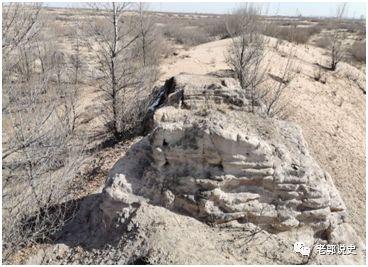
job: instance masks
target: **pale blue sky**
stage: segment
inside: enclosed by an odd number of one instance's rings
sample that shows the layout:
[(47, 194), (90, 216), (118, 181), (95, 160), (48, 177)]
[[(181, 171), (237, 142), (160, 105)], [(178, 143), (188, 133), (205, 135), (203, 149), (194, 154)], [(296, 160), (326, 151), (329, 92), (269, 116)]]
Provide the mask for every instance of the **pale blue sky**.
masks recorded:
[[(327, 2), (282, 2), (280, 3), (272, 2), (263, 4), (263, 6), (268, 5), (268, 15), (274, 15), (295, 16), (299, 14), (306, 16), (335, 16), (336, 8), (339, 3)], [(181, 12), (213, 13), (227, 13), (241, 5), (241, 3), (227, 2), (215, 2), (211, 3), (207, 2), (161, 2), (151, 2), (149, 5), (151, 10), (158, 11)], [(360, 18), (361, 15), (366, 15), (366, 4), (363, 2), (349, 2), (348, 5), (347, 17)], [(51, 3), (44, 2), (45, 5), (56, 7), (70, 7), (83, 6), (82, 3), (53, 2)]]

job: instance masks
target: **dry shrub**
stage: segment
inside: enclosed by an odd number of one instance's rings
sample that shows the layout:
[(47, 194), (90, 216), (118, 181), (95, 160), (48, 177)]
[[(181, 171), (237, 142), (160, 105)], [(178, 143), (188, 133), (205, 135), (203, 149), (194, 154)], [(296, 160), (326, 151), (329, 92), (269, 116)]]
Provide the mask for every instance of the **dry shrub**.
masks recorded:
[(291, 41), (296, 43), (299, 44), (303, 44), (307, 43), (309, 39), (312, 35), (312, 31), (308, 28), (293, 28), (292, 30), (291, 37)]
[(186, 27), (179, 24), (169, 24), (169, 25), (164, 26), (163, 33), (166, 37), (174, 39), (178, 44), (180, 44), (192, 46), (197, 45), (211, 41), (211, 38), (207, 32), (201, 28), (197, 27)]
[[(265, 53), (267, 42), (264, 36), (264, 25), (260, 20), (261, 9), (257, 5), (247, 4), (244, 7), (234, 11), (233, 15), (227, 20), (227, 28), (232, 40), (227, 53), (226, 62), (238, 80), (242, 89), (244, 90), (244, 99), (250, 103), (249, 111), (254, 112), (258, 110), (266, 115), (270, 117), (279, 116), (284, 116), (285, 105), (281, 103), (282, 96), (288, 86), (293, 78), (291, 70), (292, 68), (292, 52), (288, 57), (287, 61), (282, 70), (277, 76), (270, 73), (267, 75), (268, 64), (264, 65)], [(266, 88), (262, 88), (264, 84), (268, 79), (268, 75), (273, 81), (266, 85)]]
[[(328, 32), (320, 39), (316, 42), (318, 46), (325, 48), (328, 50), (329, 57), (328, 64), (327, 68), (332, 71), (335, 71), (339, 62), (346, 58), (346, 50), (343, 45), (342, 40), (344, 37), (345, 33), (339, 29), (335, 29)], [(327, 25), (329, 25), (334, 28), (344, 22), (344, 18), (347, 8), (346, 2), (341, 4), (336, 7), (336, 16), (326, 21)]]
[(222, 39), (230, 37), (226, 27), (226, 24), (223, 18), (212, 18), (211, 19), (207, 19), (204, 23), (205, 25), (203, 26), (205, 30), (209, 35), (209, 36), (216, 37), (220, 39)]
[(47, 74), (38, 78), (32, 77), (28, 82), (13, 82), (12, 87), (5, 92), (7, 100), (5, 119), (9, 122), (8, 127), (4, 130), (6, 137), (3, 141), (3, 213), (3, 240), (5, 257), (10, 256), (18, 249), (31, 243), (48, 241), (53, 240), (55, 234), (62, 228), (66, 221), (72, 218), (74, 209), (70, 207), (68, 203), (70, 195), (69, 189), (75, 179), (77, 171), (83, 159), (83, 147), (75, 134), (75, 122), (74, 103), (75, 95), (65, 83), (56, 85), (50, 80), (45, 78), (51, 76)]
[(285, 26), (287, 27), (271, 24), (264, 26), (264, 32), (263, 32), (265, 35), (284, 40), (291, 42), (294, 42), (298, 44), (303, 44), (307, 43), (311, 36), (317, 34), (322, 30), (319, 26), (305, 27)]
[[(3, 30), (3, 40), (7, 40), (3, 46), (3, 119), (6, 123), (3, 129), (3, 151), (2, 155), (3, 177), (3, 215), (3, 259), (6, 263), (11, 256), (21, 248), (30, 244), (40, 242), (46, 242), (54, 240), (56, 234), (68, 220), (72, 218), (75, 210), (75, 205), (71, 201), (70, 187), (74, 182), (80, 165), (83, 159), (84, 144), (76, 133), (78, 124), (76, 108), (76, 101), (78, 96), (76, 86), (78, 82), (73, 79), (66, 80), (69, 75), (69, 67), (66, 56), (54, 47), (49, 47), (54, 44), (42, 38), (40, 31), (44, 30), (43, 25), (51, 25), (45, 16), (40, 16), (41, 5), (32, 6), (19, 3), (11, 3), (6, 9), (3, 23), (7, 25)], [(43, 67), (37, 66), (36, 61)]]
[(153, 23), (157, 24), (161, 29), (164, 36), (172, 39), (178, 43), (182, 44), (193, 45), (199, 44), (217, 39), (221, 39), (229, 37), (225, 24), (226, 16), (222, 15), (213, 16), (209, 15), (204, 17), (200, 16), (198, 17), (194, 17), (187, 15), (183, 15), (175, 16), (172, 14), (167, 14), (163, 16), (158, 16), (154, 14), (151, 14)]
[(351, 48), (351, 53), (354, 59), (355, 59), (360, 62), (365, 62), (366, 58), (366, 42), (361, 42), (355, 41), (357, 42), (354, 42)]
[(316, 40), (315, 45), (322, 48), (327, 49), (329, 47), (330, 43), (329, 39), (327, 37), (323, 36)]
[(226, 57), (226, 62), (234, 74), (244, 92), (244, 98), (249, 101), (250, 104), (249, 111), (254, 113), (260, 106), (263, 97), (257, 87), (265, 80), (265, 71), (261, 66), (263, 60), (264, 62), (266, 41), (264, 37), (261, 33), (261, 24), (259, 19), (261, 10), (257, 6), (250, 4), (236, 10), (234, 12), (227, 20), (227, 27), (228, 31), (231, 36), (231, 44), (228, 49)]
[(75, 27), (72, 26), (66, 23), (62, 23), (55, 20), (55, 21), (52, 22), (48, 24), (48, 26), (53, 32), (56, 37), (72, 37), (75, 31)]
[(350, 20), (349, 20), (346, 19), (341, 22), (334, 25), (335, 29), (345, 29), (347, 32), (352, 33), (356, 33), (359, 35), (363, 33), (364, 33), (365, 36), (365, 23), (360, 21)]

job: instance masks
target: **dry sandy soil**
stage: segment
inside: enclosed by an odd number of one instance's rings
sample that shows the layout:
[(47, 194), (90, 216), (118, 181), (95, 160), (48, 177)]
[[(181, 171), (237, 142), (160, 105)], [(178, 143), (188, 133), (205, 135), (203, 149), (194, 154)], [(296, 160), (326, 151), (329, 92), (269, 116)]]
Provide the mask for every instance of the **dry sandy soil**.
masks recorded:
[[(276, 39), (270, 39), (269, 50), (266, 61), (270, 73), (280, 75), (281, 69), (286, 64), (288, 51), (294, 51), (293, 66), (296, 75), (283, 97), (283, 101), (288, 102), (287, 111), (289, 120), (297, 123), (302, 127), (304, 136), (314, 156), (323, 168), (331, 174), (347, 206), (353, 226), (360, 236), (365, 237), (365, 93), (365, 69), (358, 69), (345, 63), (340, 63), (336, 72), (325, 71), (323, 75), (327, 78), (325, 83), (314, 80), (314, 73), (316, 69), (315, 63), (324, 64), (327, 59), (324, 55), (326, 51), (310, 45), (296, 45), (285, 42), (276, 49), (274, 45)], [(161, 82), (179, 73), (186, 73), (203, 74), (227, 68), (226, 60), (226, 50), (231, 41), (226, 39), (200, 45), (187, 50), (180, 51), (177, 56), (166, 59), (161, 68), (162, 73)]]

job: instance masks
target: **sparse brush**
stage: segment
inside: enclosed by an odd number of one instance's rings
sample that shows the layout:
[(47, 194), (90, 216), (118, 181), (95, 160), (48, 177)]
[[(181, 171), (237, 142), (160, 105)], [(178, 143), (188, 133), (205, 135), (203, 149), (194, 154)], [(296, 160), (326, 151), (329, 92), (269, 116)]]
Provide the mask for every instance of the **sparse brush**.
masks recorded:
[(330, 43), (329, 39), (327, 37), (323, 36), (316, 40), (315, 45), (322, 48), (327, 49), (329, 47)]
[(321, 31), (321, 28), (318, 26), (303, 27), (291, 26), (282, 26), (271, 24), (266, 24), (263, 28), (263, 34), (283, 40), (296, 43), (299, 44), (304, 44), (308, 42), (311, 36), (315, 35)]
[(245, 7), (235, 11), (232, 18), (228, 23), (228, 31), (231, 36), (231, 40), (232, 42), (229, 48), (227, 56), (227, 63), (234, 72), (236, 77), (239, 81), (240, 85), (244, 91), (245, 97), (250, 100), (251, 103), (250, 108), (251, 112), (255, 112), (255, 109), (259, 104), (261, 96), (259, 94), (257, 87), (264, 79), (264, 70), (260, 68), (265, 56), (265, 49), (266, 41), (263, 35), (261, 34), (259, 17), (260, 13), (260, 9), (253, 5), (246, 5)]
[[(328, 36), (328, 48), (330, 56), (329, 68), (331, 71), (335, 71), (339, 62), (344, 58), (345, 52), (340, 39), (340, 34), (338, 30), (333, 30)], [(341, 22), (346, 11), (346, 3), (339, 5), (336, 11), (336, 17), (329, 22), (331, 23), (339, 23)]]
[(163, 30), (163, 33), (166, 37), (174, 39), (178, 44), (193, 46), (208, 42), (212, 39), (211, 38), (208, 33), (201, 28), (197, 27), (186, 27), (179, 24), (169, 24), (171, 25), (166, 25)]
[[(232, 39), (232, 43), (229, 49), (227, 59), (227, 63), (234, 73), (244, 91), (245, 98), (250, 102), (250, 111), (254, 113), (257, 109), (270, 117), (281, 115), (285, 109), (285, 105), (280, 105), (280, 101), (285, 90), (289, 85), (293, 78), (291, 74), (292, 60), (292, 52), (288, 57), (285, 66), (279, 76), (268, 74), (273, 81), (266, 89), (261, 90), (260, 85), (267, 80), (266, 72), (268, 68), (264, 61), (266, 53), (265, 53), (267, 42), (263, 35), (265, 25), (259, 21), (260, 9), (252, 5), (246, 5), (245, 8), (237, 10), (229, 21), (228, 28), (229, 33)], [(261, 107), (265, 107), (264, 111)]]
[[(78, 63), (73, 67), (67, 56), (58, 50), (54, 42), (43, 38), (40, 32), (47, 23), (47, 16), (39, 16), (41, 5), (27, 5), (19, 3), (7, 5), (3, 22), (7, 26), (3, 33), (3, 37), (6, 41), (3, 45), (3, 119), (6, 123), (3, 129), (3, 152), (2, 156), (3, 170), (3, 258), (4, 262), (19, 249), (30, 244), (52, 241), (56, 234), (73, 216), (76, 207), (69, 200), (71, 196), (70, 187), (76, 180), (78, 169), (84, 158), (84, 140), (76, 134), (79, 127), (79, 114), (77, 110), (78, 90), (78, 78), (81, 70)], [(73, 55), (78, 58), (78, 50)]]
[(354, 59), (355, 59), (360, 62), (362, 62), (364, 63), (366, 59), (366, 42), (361, 42), (355, 41), (352, 46), (351, 49), (351, 53)]

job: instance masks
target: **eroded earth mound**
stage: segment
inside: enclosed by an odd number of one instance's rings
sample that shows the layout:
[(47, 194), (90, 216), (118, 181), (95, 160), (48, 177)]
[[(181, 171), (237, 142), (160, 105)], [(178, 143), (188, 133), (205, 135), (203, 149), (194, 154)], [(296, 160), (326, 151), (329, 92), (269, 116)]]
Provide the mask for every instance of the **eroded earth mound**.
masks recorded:
[[(313, 264), (364, 263), (364, 248), (359, 238), (349, 224), (346, 208), (328, 173), (324, 171), (310, 155), (299, 127), (289, 122), (263, 116), (261, 103), (254, 112), (249, 112), (250, 102), (234, 79), (182, 74), (167, 81), (157, 94), (150, 107), (150, 134), (136, 142), (122, 159), (118, 161), (109, 174), (102, 193), (67, 230), (71, 232), (79, 230), (79, 234), (64, 238), (65, 247), (58, 246), (64, 263), (95, 263), (218, 264), (271, 264), (275, 263), (292, 264), (308, 263)], [(355, 255), (319, 255), (314, 248), (318, 244), (336, 244), (356, 245)], [(302, 241), (312, 250), (308, 257), (293, 251), (293, 244)], [(49, 262), (61, 262), (53, 258)], [(77, 254), (75, 247), (82, 248)]]
[[(328, 230), (345, 221), (345, 207), (328, 173), (324, 172), (310, 156), (299, 128), (291, 123), (262, 117), (242, 111), (243, 103), (240, 90), (235, 87), (227, 87), (227, 80), (209, 79), (202, 76), (182, 75), (174, 79), (173, 92), (168, 95), (166, 100), (169, 105), (158, 109), (154, 116), (154, 129), (148, 138), (146, 165), (135, 167), (143, 170), (142, 174), (128, 172), (123, 159), (110, 174), (104, 191), (105, 197), (103, 205), (107, 215), (113, 219), (116, 201), (129, 204), (137, 196), (147, 197), (151, 202), (194, 217), (205, 222), (222, 223), (234, 220), (250, 222), (279, 230), (287, 230), (307, 224), (312, 226), (317, 230)], [(113, 208), (109, 211), (111, 204)]]

